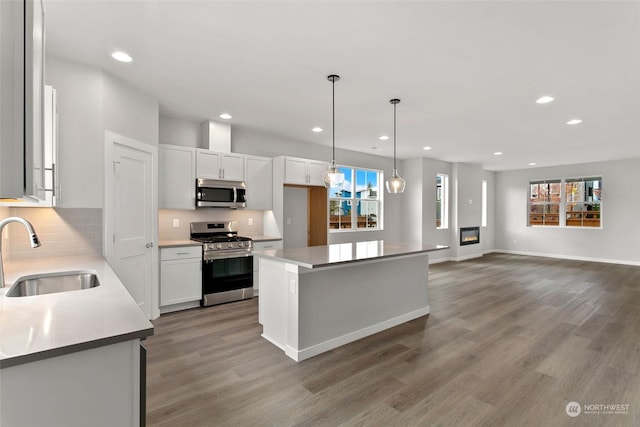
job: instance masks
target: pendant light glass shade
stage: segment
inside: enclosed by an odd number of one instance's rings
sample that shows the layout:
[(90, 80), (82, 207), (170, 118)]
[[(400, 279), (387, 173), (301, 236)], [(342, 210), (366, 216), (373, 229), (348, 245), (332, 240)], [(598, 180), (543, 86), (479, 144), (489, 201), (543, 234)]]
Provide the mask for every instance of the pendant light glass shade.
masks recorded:
[(400, 193), (404, 192), (406, 183), (404, 179), (398, 175), (396, 164), (396, 106), (400, 101), (400, 99), (393, 99), (389, 101), (394, 107), (394, 128), (393, 132), (394, 146), (394, 166), (393, 173), (390, 179), (386, 180), (386, 188), (389, 193)]
[(323, 181), (326, 188), (341, 188), (344, 182), (344, 174), (340, 172), (336, 165), (335, 158), (335, 82), (339, 80), (341, 76), (335, 75), (328, 75), (328, 80), (332, 82), (332, 127), (333, 131), (332, 136), (332, 161), (327, 170), (323, 174)]
[(405, 180), (399, 176), (395, 168), (393, 171), (392, 177), (386, 181), (386, 188), (389, 193), (400, 193), (404, 192), (405, 186)]
[(324, 184), (326, 188), (334, 188), (338, 187), (339, 188), (343, 186), (344, 182), (344, 174), (339, 171), (334, 161), (333, 160), (329, 167), (323, 174), (323, 178)]

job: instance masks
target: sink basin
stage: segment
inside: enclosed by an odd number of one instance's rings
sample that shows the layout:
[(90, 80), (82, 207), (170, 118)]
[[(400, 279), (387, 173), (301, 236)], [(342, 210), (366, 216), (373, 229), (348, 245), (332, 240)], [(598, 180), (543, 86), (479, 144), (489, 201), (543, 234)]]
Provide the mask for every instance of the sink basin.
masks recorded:
[(64, 272), (27, 276), (20, 278), (6, 293), (6, 297), (18, 297), (39, 295), (79, 290), (94, 288), (100, 285), (99, 281), (95, 273), (86, 271), (74, 271), (70, 272)]

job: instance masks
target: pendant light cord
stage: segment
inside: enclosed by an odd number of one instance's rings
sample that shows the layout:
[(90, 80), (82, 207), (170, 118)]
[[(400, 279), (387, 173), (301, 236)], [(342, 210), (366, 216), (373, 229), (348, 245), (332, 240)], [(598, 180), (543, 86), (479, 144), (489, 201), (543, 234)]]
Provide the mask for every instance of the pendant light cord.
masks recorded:
[(335, 79), (332, 79), (332, 159), (335, 164)]
[(394, 171), (397, 170), (396, 161), (396, 107), (397, 103), (395, 103), (393, 104), (394, 110)]
[(395, 98), (390, 100), (390, 103), (394, 106), (393, 131), (394, 153), (394, 171), (397, 170), (396, 157), (396, 106), (400, 101), (400, 99)]

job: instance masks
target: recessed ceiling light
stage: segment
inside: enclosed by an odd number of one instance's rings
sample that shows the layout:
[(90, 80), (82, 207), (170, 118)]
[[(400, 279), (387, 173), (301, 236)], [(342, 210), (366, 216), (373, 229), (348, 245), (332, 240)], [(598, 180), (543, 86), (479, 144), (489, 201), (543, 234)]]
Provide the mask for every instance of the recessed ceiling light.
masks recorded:
[(315, 126), (317, 127), (312, 128), (312, 131), (318, 133), (323, 131), (323, 129), (319, 127)]
[(223, 113), (218, 116), (221, 118), (227, 120), (232, 118), (233, 117), (229, 114), (227, 113)]
[(534, 166), (538, 163), (534, 162), (531, 162), (527, 165), (532, 166)]
[(385, 135), (383, 135), (378, 138), (381, 140), (388, 140), (389, 138), (389, 136)]
[(425, 146), (424, 145), (423, 150), (428, 151), (426, 150), (430, 150), (433, 148), (429, 146)]
[(565, 123), (568, 125), (576, 125), (582, 123), (582, 120), (580, 119), (572, 119), (568, 121)]
[(502, 152), (498, 151), (493, 153), (495, 156), (499, 156), (503, 154)]
[(545, 104), (554, 101), (554, 97), (553, 97), (546, 95), (537, 99), (535, 102), (539, 104)]
[(112, 58), (118, 61), (127, 63), (132, 62), (132, 57), (128, 54), (126, 52), (120, 51), (116, 51), (111, 54)]

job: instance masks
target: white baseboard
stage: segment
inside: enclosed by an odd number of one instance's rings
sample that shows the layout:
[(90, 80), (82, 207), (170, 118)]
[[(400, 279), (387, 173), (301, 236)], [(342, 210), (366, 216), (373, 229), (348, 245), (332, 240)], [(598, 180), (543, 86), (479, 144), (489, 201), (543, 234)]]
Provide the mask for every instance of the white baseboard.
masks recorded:
[(497, 253), (502, 253), (518, 255), (531, 256), (543, 257), (559, 259), (575, 260), (580, 261), (604, 263), (625, 265), (636, 266), (640, 266), (640, 261), (619, 260), (599, 258), (576, 256), (558, 254), (542, 253), (522, 251), (503, 250), (495, 249), (490, 252)]
[[(409, 321), (426, 315), (430, 313), (430, 307), (426, 306), (417, 310), (384, 321), (358, 330), (303, 349), (297, 350), (289, 346), (284, 349), (287, 356), (298, 362), (312, 357), (335, 348), (339, 347), (357, 340), (374, 334)], [(263, 334), (262, 336), (276, 345), (281, 348), (282, 347), (271, 340)]]

